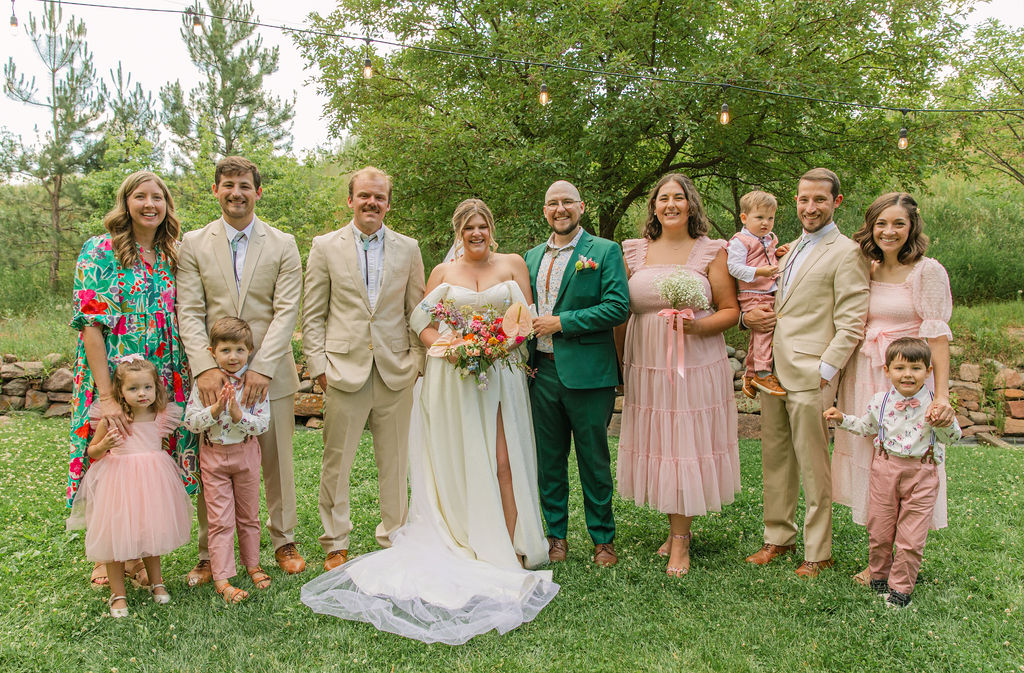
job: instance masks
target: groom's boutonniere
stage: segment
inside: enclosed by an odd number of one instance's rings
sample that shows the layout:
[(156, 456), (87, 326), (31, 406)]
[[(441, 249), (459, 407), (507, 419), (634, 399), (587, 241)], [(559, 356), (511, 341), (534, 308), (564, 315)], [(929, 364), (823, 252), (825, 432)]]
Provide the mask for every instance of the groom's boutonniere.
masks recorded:
[(575, 268), (577, 271), (581, 271), (585, 269), (598, 269), (598, 264), (591, 258), (580, 256), (575, 264)]

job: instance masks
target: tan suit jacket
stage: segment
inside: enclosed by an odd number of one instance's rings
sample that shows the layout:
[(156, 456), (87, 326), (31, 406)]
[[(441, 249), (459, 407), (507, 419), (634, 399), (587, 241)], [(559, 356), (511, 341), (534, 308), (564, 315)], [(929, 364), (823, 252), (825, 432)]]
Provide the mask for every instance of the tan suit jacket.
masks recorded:
[(409, 326), (409, 319), (424, 297), (424, 268), (418, 243), (409, 237), (385, 228), (383, 248), (383, 271), (376, 306), (371, 310), (351, 227), (346, 225), (336, 231), (314, 238), (307, 263), (302, 330), (304, 350), (311, 379), (325, 372), (328, 385), (345, 392), (356, 392), (365, 385), (374, 364), (387, 387), (396, 392), (412, 385), (422, 369), (425, 350), (418, 337)]
[[(819, 362), (824, 362), (838, 369), (843, 369), (863, 335), (868, 302), (869, 266), (858, 245), (835, 229), (814, 246), (784, 290), (775, 307), (777, 318), (773, 341), (776, 376), (787, 391), (816, 390), (820, 385)], [(793, 244), (790, 251), (779, 263), (783, 270), (797, 245)]]
[(236, 290), (230, 248), (222, 219), (215, 220), (201, 229), (185, 233), (180, 250), (177, 277), (177, 312), (181, 337), (187, 353), (193, 376), (215, 367), (216, 363), (207, 349), (209, 345), (208, 330), (216, 320), (226, 316), (239, 317), (248, 323), (253, 332), (255, 351), (249, 366), (252, 370), (271, 378), (268, 397), (272, 400), (294, 395), (299, 385), (291, 342), (298, 316), (302, 282), (301, 259), (293, 236), (280, 231), (256, 218), (248, 245), (240, 290)]

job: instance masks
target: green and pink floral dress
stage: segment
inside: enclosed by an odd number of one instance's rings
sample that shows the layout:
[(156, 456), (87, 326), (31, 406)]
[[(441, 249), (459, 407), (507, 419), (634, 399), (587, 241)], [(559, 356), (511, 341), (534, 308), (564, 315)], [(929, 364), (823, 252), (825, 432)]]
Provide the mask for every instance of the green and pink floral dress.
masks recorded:
[[(89, 421), (91, 405), (98, 399), (95, 384), (86, 359), (82, 330), (89, 325), (99, 326), (103, 331), (110, 373), (121, 356), (139, 353), (155, 365), (167, 390), (169, 402), (184, 406), (188, 398), (190, 378), (185, 351), (179, 337), (175, 309), (176, 287), (169, 260), (158, 250), (155, 266), (140, 260), (133, 268), (122, 268), (113, 252), (110, 234), (90, 238), (84, 245), (77, 261), (74, 280), (74, 314), (70, 325), (80, 332), (75, 358), (70, 441), (69, 479), (66, 493), (68, 506), (72, 503), (89, 461), (86, 451), (92, 432)], [(181, 470), (186, 490), (193, 494), (199, 486), (197, 437), (182, 427), (169, 437), (166, 449)]]

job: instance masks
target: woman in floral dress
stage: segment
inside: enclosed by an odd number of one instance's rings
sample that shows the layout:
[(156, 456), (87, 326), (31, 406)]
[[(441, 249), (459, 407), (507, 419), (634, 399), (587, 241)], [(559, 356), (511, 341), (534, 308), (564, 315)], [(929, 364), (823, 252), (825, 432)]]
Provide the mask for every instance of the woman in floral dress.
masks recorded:
[[(120, 357), (139, 353), (156, 366), (171, 401), (183, 406), (188, 396), (189, 375), (185, 352), (179, 339), (175, 309), (175, 276), (180, 226), (168, 188), (158, 176), (149, 172), (137, 172), (127, 177), (118, 190), (116, 206), (103, 219), (108, 233), (87, 240), (76, 263), (73, 295), (75, 311), (70, 325), (79, 331), (74, 368), (69, 473), (66, 495), (69, 508), (89, 463), (85, 450), (91, 438), (90, 416), (94, 422), (102, 418), (123, 434), (128, 434), (128, 420), (112, 396), (111, 373)], [(198, 483), (197, 437), (181, 428), (169, 438), (167, 449), (181, 469), (187, 492), (195, 493)], [(91, 580), (95, 587), (107, 583), (102, 564), (94, 568)], [(137, 581), (144, 582), (144, 568), (132, 574)]]

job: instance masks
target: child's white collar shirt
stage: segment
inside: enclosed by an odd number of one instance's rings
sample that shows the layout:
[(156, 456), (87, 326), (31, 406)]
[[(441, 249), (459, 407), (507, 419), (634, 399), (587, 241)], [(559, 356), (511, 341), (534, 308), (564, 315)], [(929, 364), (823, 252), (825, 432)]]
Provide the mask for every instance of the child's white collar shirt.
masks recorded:
[[(934, 462), (939, 463), (944, 461), (945, 445), (959, 440), (963, 434), (955, 418), (951, 425), (946, 427), (933, 427), (926, 422), (925, 415), (932, 398), (931, 393), (923, 386), (914, 396), (905, 397), (892, 387), (887, 391), (877, 393), (872, 397), (865, 415), (861, 417), (845, 414), (839, 428), (864, 436), (877, 435), (874, 446), (883, 448), (890, 454), (903, 457), (923, 457), (932, 445)], [(934, 446), (931, 440), (934, 432)]]
[(194, 385), (185, 411), (184, 424), (187, 429), (196, 433), (205, 432), (209, 442), (215, 444), (235, 444), (243, 442), (248, 437), (262, 435), (269, 427), (270, 417), (269, 396), (249, 408), (241, 405), (244, 389), (240, 382), (247, 368), (247, 365), (237, 372), (231, 373), (221, 370), (237, 387), (235, 397), (242, 410), (242, 416), (238, 423), (233, 423), (229, 409), (225, 408), (217, 418), (213, 417), (212, 406), (205, 406), (201, 403), (198, 392), (198, 387)]

